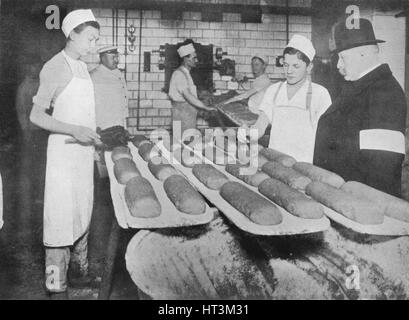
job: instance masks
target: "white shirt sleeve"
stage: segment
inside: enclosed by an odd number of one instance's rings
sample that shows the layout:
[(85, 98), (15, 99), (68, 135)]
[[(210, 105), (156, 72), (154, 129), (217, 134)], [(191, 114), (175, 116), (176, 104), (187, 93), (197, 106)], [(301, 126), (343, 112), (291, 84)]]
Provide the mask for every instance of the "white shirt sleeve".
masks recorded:
[(327, 89), (324, 87), (320, 85), (314, 84), (313, 93), (313, 106), (315, 106), (314, 114), (315, 122), (317, 124), (320, 118), (330, 106), (331, 106), (332, 102), (330, 95)]
[(183, 91), (190, 87), (187, 79), (183, 72), (178, 69), (176, 69), (172, 75), (170, 82), (169, 93), (170, 98), (174, 101), (178, 101), (181, 102), (185, 101), (183, 94)]
[(261, 113), (263, 112), (267, 117), (270, 123), (272, 122), (272, 116), (273, 116), (272, 112), (274, 101), (274, 97), (276, 93), (277, 88), (278, 90), (279, 83), (276, 83), (267, 88), (261, 103), (259, 107), (259, 112)]

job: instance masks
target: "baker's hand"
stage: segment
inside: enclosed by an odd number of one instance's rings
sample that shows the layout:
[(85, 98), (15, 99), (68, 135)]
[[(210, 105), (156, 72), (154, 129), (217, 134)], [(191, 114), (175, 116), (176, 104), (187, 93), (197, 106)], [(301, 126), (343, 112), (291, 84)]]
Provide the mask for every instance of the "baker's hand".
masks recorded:
[(78, 142), (85, 144), (102, 144), (101, 140), (100, 142), (100, 137), (96, 132), (91, 129), (87, 127), (81, 126), (75, 126), (73, 130), (72, 135)]
[(244, 75), (242, 74), (236, 74), (234, 78), (237, 82), (242, 82), (244, 79)]
[(216, 111), (218, 110), (214, 107), (207, 106), (205, 110), (208, 111)]

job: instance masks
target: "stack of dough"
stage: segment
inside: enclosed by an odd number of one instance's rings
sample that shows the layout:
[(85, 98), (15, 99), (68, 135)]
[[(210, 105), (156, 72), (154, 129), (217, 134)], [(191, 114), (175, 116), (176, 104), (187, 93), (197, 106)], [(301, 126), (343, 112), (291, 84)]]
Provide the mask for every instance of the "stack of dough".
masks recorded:
[(350, 193), (321, 182), (313, 181), (315, 182), (310, 183), (306, 189), (306, 193), (319, 202), (348, 218), (361, 224), (369, 225), (382, 224), (384, 220), (383, 208), (379, 207), (377, 203), (372, 201), (357, 197)]
[(278, 207), (257, 193), (251, 190), (240, 183), (236, 182), (226, 182), (220, 190), (220, 195), (231, 205), (237, 210), (242, 213), (253, 222), (260, 225), (276, 225), (282, 223), (282, 216)]
[(406, 201), (388, 194), (359, 182), (349, 181), (344, 184), (341, 189), (354, 195), (357, 197), (366, 199), (374, 203), (375, 205), (381, 207), (385, 215), (396, 219), (404, 221), (409, 223), (409, 203)]
[(301, 190), (305, 190), (305, 189), (312, 180), (298, 172), (293, 169), (274, 161), (270, 161), (263, 165), (262, 170), (270, 176), (283, 182), (293, 188)]
[(211, 165), (209, 164), (197, 164), (193, 166), (192, 172), (198, 180), (202, 183), (208, 188), (214, 190), (219, 190), (227, 181), (228, 183), (228, 178), (222, 173)]
[(132, 216), (140, 218), (153, 218), (159, 216), (161, 213), (161, 206), (152, 187), (152, 186), (148, 180), (139, 176), (135, 177), (128, 181), (125, 188), (125, 200), (129, 210)]
[(194, 187), (181, 175), (172, 175), (165, 180), (164, 185), (164, 189), (167, 195), (172, 202), (178, 210), (187, 214), (191, 214), (196, 215), (205, 213), (206, 209), (206, 203), (202, 197)]
[(293, 169), (301, 173), (309, 178), (314, 181), (318, 181), (329, 184), (339, 189), (345, 182), (343, 178), (336, 174), (327, 170), (320, 168), (309, 163), (303, 162), (298, 162), (293, 165)]
[(292, 167), (296, 162), (296, 160), (292, 157), (288, 155), (272, 149), (268, 148), (264, 148), (259, 151), (259, 153), (269, 160), (277, 162), (287, 167)]
[(301, 218), (312, 219), (318, 219), (323, 217), (324, 213), (323, 208), (320, 204), (304, 195), (303, 193), (297, 190), (292, 188), (286, 184), (278, 180), (270, 178), (265, 180), (259, 185), (259, 189), (260, 193), (264, 195), (271, 200), (280, 206), (284, 208), (289, 212), (294, 215)]

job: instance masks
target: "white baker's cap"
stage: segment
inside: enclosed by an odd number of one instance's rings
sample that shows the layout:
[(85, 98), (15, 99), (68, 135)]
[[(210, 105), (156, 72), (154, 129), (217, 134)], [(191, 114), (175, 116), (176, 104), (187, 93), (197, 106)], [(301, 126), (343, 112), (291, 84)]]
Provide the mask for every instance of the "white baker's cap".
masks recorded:
[(62, 25), (62, 30), (64, 34), (67, 38), (72, 30), (81, 24), (90, 21), (96, 21), (95, 17), (91, 9), (78, 9), (80, 10), (75, 10), (68, 13), (66, 17), (64, 19)]
[(313, 46), (312, 42), (307, 38), (301, 35), (295, 34), (285, 48), (290, 47), (296, 49), (303, 53), (312, 61), (315, 56), (316, 51)]
[(116, 46), (104, 46), (97, 50), (97, 51), (99, 54), (108, 53), (118, 53), (118, 47)]
[(265, 64), (267, 65), (269, 63), (269, 59), (268, 56), (259, 54), (257, 54), (253, 56), (252, 59), (256, 58), (261, 59), (264, 63)]
[(195, 52), (195, 49), (192, 43), (189, 43), (189, 44), (182, 46), (181, 47), (177, 49), (177, 51), (180, 57), (182, 58), (186, 56)]

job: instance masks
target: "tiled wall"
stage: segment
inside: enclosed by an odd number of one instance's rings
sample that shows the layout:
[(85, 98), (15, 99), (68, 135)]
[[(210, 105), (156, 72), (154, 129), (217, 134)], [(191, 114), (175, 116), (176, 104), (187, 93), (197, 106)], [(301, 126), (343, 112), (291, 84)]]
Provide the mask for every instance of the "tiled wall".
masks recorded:
[[(252, 55), (262, 54), (270, 58), (270, 64), (266, 71), (271, 78), (279, 78), (283, 76), (282, 69), (274, 66), (275, 57), (282, 54), (282, 51), (286, 44), (286, 17), (282, 15), (263, 14), (261, 23), (240, 23), (240, 14), (234, 13), (223, 13), (223, 22), (202, 22), (200, 12), (184, 12), (182, 21), (162, 20), (160, 11), (143, 11), (141, 45), (142, 43), (142, 55), (141, 68), (143, 68), (143, 52), (147, 51), (158, 50), (160, 45), (167, 43), (175, 44), (189, 38), (202, 44), (213, 44), (215, 50), (217, 46), (228, 52), (227, 57), (236, 61), (236, 72), (252, 76), (250, 64)], [(161, 91), (164, 86), (164, 72), (158, 69), (159, 54), (151, 53), (151, 72), (140, 72), (140, 109), (139, 130), (143, 131), (162, 126), (170, 126), (170, 118), (171, 104), (166, 93)], [(139, 19), (141, 12), (137, 11), (128, 11), (128, 26), (132, 24), (136, 27), (136, 50), (127, 54), (126, 59), (126, 75), (130, 94), (128, 127), (131, 133), (136, 133), (137, 121), (138, 70)], [(114, 21), (111, 9), (92, 9), (102, 27), (99, 45), (113, 44), (113, 25)], [(311, 18), (306, 16), (289, 16), (290, 36), (295, 33), (301, 33), (311, 39)], [(222, 77), (214, 71), (214, 80), (215, 88), (220, 92), (231, 89), (237, 89), (237, 83), (230, 81), (231, 77)], [(121, 53), (125, 53), (125, 10), (119, 10), (118, 17), (118, 43)], [(93, 56), (86, 61), (92, 66), (97, 62), (98, 56)], [(125, 56), (121, 55), (120, 69), (125, 66)], [(292, 1), (292, 5), (299, 5), (310, 1)], [(249, 87), (248, 83), (245, 87)]]
[(376, 36), (378, 38), (387, 41), (383, 44), (380, 44), (381, 61), (388, 63), (394, 75), (404, 90), (405, 86), (405, 62), (406, 40), (406, 18), (395, 18), (395, 14), (400, 11), (395, 12), (374, 12), (372, 19)]

